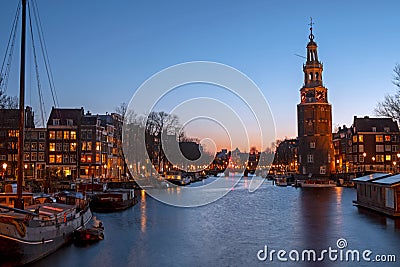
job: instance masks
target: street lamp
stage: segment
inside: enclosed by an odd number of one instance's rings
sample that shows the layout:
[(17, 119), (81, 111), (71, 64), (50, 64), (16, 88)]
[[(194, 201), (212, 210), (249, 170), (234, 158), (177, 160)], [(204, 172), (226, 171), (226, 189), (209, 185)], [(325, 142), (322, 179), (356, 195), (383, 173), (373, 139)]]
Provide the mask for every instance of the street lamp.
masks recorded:
[(3, 163), (2, 168), (3, 166), (3, 179), (5, 179), (5, 176), (7, 167), (7, 163)]
[(377, 158), (373, 157), (372, 156), (373, 165), (373, 169), (375, 167), (374, 165), (375, 163), (375, 159)]
[(363, 155), (363, 166), (364, 164), (363, 168), (364, 170), (363, 171), (365, 172), (365, 164), (366, 152), (364, 152)]
[(396, 173), (397, 172), (396, 167), (396, 161), (393, 161), (394, 172)]
[(104, 167), (104, 173), (106, 179), (107, 177), (107, 166), (105, 163), (103, 167)]

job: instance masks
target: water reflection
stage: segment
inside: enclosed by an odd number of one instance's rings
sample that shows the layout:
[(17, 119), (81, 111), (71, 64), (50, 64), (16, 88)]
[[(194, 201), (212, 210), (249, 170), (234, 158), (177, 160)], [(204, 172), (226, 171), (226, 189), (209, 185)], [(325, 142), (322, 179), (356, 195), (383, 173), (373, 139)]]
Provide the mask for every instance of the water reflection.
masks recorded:
[(145, 190), (141, 190), (140, 207), (140, 222), (141, 228), (140, 228), (143, 233), (146, 231), (147, 220), (147, 216), (146, 211), (147, 213), (146, 199), (146, 195)]

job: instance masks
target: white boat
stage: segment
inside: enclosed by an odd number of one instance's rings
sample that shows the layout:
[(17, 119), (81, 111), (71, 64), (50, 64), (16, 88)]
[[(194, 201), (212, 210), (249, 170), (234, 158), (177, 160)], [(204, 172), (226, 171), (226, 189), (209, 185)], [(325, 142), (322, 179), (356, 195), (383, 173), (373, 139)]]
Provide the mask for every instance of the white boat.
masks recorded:
[[(13, 266), (26, 264), (40, 259), (53, 252), (71, 240), (73, 232), (82, 228), (89, 222), (92, 216), (88, 203), (85, 199), (78, 198), (73, 194), (66, 194), (57, 196), (59, 202), (47, 203), (26, 206), (23, 210), (4, 205), (0, 205), (0, 252), (1, 266)], [(5, 205), (6, 200), (12, 201), (16, 199), (16, 194), (2, 193), (0, 196), (0, 201), (4, 200)], [(29, 202), (29, 195), (24, 195), (24, 200)]]
[(326, 179), (309, 179), (302, 181), (298, 181), (298, 184), (302, 187), (311, 187), (315, 188), (330, 187), (337, 187), (336, 182)]

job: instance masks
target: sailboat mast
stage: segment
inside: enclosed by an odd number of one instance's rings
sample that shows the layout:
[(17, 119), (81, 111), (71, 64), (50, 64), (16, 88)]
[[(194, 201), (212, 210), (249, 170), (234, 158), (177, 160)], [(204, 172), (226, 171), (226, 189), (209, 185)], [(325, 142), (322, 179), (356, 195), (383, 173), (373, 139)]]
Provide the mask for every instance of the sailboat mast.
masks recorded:
[(24, 209), (24, 203), (22, 195), (22, 190), (24, 175), (24, 138), (25, 106), (24, 102), (25, 90), (25, 57), (26, 35), (26, 0), (22, 0), (22, 17), (21, 40), (20, 68), (20, 83), (19, 106), (19, 125), (18, 148), (18, 163), (17, 192), (17, 199), (14, 204), (15, 208)]

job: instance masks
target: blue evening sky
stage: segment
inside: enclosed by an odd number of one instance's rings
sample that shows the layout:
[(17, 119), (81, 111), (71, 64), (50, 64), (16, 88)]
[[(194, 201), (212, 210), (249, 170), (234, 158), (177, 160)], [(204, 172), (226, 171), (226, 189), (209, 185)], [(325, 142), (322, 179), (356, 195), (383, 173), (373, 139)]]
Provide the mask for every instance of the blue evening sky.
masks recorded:
[[(128, 102), (136, 89), (149, 77), (162, 69), (178, 63), (197, 60), (214, 61), (229, 65), (243, 72), (257, 84), (266, 96), (275, 119), (277, 138), (297, 136), (297, 121), (296, 106), (299, 102), (299, 90), (303, 83), (302, 66), (304, 59), (294, 54), (305, 55), (309, 31), (309, 18), (313, 16), (315, 40), (319, 47), (319, 58), (324, 64), (323, 81), (328, 90), (329, 101), (333, 106), (333, 125), (351, 125), (354, 116), (374, 115), (372, 110), (385, 94), (396, 92), (391, 81), (395, 64), (400, 62), (400, 1), (394, 1), (188, 1), (144, 1), (121, 0), (116, 1), (46, 0), (37, 0), (59, 101), (60, 107), (83, 107), (93, 113), (113, 112), (120, 102)], [(18, 0), (2, 1), (0, 12), (0, 52), (3, 57)], [(35, 107), (35, 112), (39, 115), (34, 79), (28, 78), (29, 83), (26, 103)], [(16, 82), (18, 78), (15, 74), (10, 79), (9, 94), (16, 94)], [(51, 109), (50, 94), (46, 92), (46, 109)], [(31, 62), (28, 66), (28, 74), (34, 77), (34, 67)], [(46, 80), (44, 76), (40, 78), (44, 85)]]

